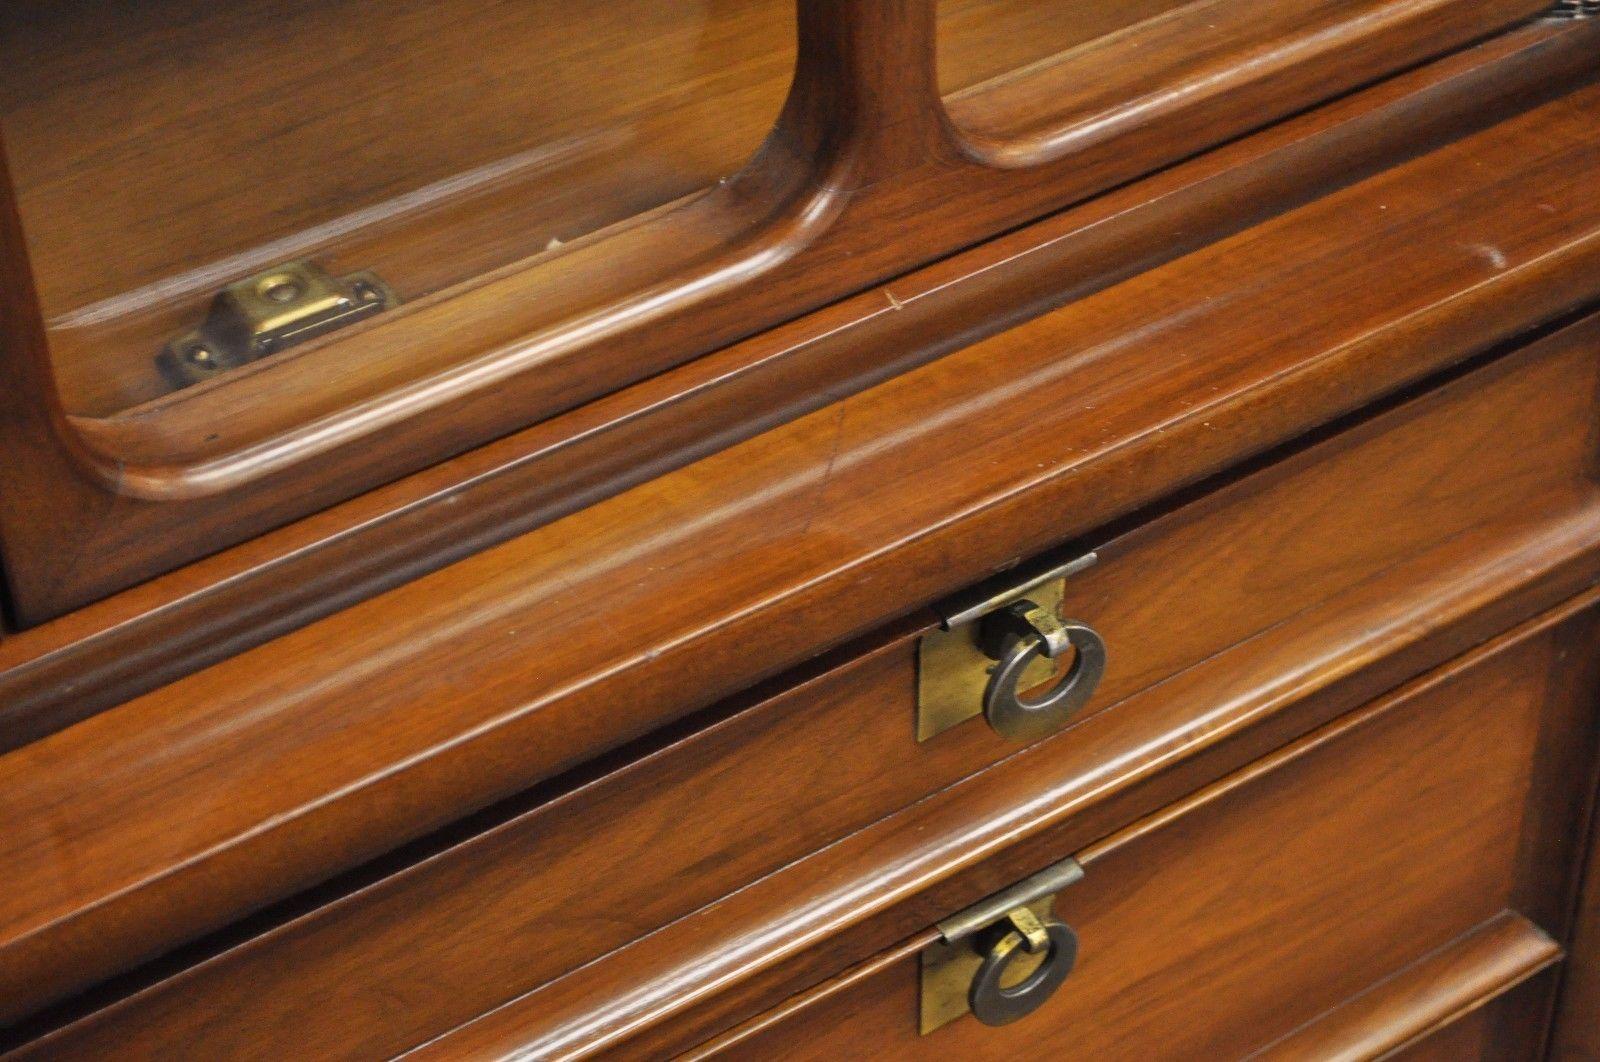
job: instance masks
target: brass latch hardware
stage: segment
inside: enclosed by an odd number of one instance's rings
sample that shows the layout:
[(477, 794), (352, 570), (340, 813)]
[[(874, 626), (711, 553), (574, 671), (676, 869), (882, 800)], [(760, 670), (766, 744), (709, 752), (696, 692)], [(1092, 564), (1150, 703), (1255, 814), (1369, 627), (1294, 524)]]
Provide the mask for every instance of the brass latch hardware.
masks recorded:
[(171, 339), (157, 359), (164, 373), (179, 387), (190, 385), (368, 318), (399, 304), (395, 293), (376, 275), (367, 271), (336, 278), (308, 260), (284, 264), (227, 286), (215, 296), (203, 324)]
[[(1013, 572), (947, 601), (941, 609), (941, 628), (922, 637), (918, 652), (917, 740), (921, 743), (966, 720), (982, 713), (1000, 734), (1016, 740), (1034, 740), (1056, 730), (1090, 698), (1104, 671), (1106, 651), (1102, 638), (1088, 625), (1059, 617), (1067, 578), (1095, 564), (1098, 557), (1092, 553), (1020, 579)], [(1071, 656), (1070, 669), (1052, 690), (1035, 700), (1022, 695), (1052, 679), (1060, 661)]]
[(924, 1036), (970, 1012), (986, 1025), (1004, 1025), (1027, 1016), (1049, 999), (1074, 968), (1078, 947), (1076, 934), (1053, 915), (1056, 894), (1084, 877), (1081, 865), (1070, 857), (937, 924), (942, 939), (921, 952), (920, 1031)]

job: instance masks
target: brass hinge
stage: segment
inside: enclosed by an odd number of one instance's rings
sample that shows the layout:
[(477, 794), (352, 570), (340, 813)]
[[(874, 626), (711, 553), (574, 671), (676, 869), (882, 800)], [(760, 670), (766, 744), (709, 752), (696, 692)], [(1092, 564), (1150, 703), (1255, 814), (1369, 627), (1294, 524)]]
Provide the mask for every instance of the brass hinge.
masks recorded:
[(367, 271), (336, 278), (310, 261), (293, 261), (229, 285), (216, 295), (202, 324), (171, 339), (157, 359), (159, 366), (177, 387), (188, 386), (366, 319), (399, 304), (395, 293), (376, 275)]

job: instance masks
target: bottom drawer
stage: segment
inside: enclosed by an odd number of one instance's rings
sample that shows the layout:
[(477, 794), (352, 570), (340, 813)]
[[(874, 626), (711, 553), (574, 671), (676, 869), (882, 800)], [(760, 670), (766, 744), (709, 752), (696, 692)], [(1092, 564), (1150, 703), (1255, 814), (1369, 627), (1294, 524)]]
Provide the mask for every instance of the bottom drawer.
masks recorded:
[[(1374, 1057), (1423, 1039), (1426, 1034), (1558, 961), (1591, 781), (1593, 608), (1536, 622), (1077, 853), (1085, 877), (1058, 893), (1054, 915), (1077, 930), (1077, 967), (1038, 1011), (1008, 1026), (985, 1026), (969, 1013), (924, 1035), (919, 1032), (920, 962), (909, 947), (871, 962), (702, 1049), (702, 1054), (748, 1058), (943, 1057), (1237, 1058), (1264, 1051), (1273, 1057)], [(1490, 1043), (1494, 1030), (1470, 1025), (1458, 1034)], [(1548, 975), (1517, 991), (1543, 993)]]

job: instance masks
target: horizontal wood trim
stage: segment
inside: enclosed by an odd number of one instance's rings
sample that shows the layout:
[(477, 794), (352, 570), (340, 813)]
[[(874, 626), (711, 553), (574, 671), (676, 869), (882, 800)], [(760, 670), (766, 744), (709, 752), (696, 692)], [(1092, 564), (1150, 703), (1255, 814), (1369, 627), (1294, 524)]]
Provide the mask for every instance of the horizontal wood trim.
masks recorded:
[(749, 1021), (679, 1056), (680, 1062), (700, 1062), (735, 1048), (813, 1007), (856, 991), (861, 985), (908, 961), (913, 960), (925, 949), (942, 941), (942, 934), (936, 929), (929, 929), (892, 948), (850, 968)]
[[(1377, 697), (1386, 679), (1411, 678), (1481, 637), (1489, 612), (1504, 616), (1509, 600), (1489, 601), (1488, 585), (1436, 586), (1438, 611), (1388, 598), (1402, 587), (1422, 590), (1402, 577), (1358, 589), (1266, 636), (1255, 648), (1227, 653), (878, 824), (721, 902), (490, 1013), (407, 1056), (418, 1059), (527, 1056), (588, 1057), (615, 1051), (626, 1057), (655, 1057), (690, 1047), (871, 956), (1067, 852), (1084, 849), (1090, 862), (1116, 849), (1091, 843), (1151, 814), (1150, 826), (1167, 820), (1158, 810), (1203, 786), (1220, 780), (1297, 739), (1317, 742), (1317, 727), (1343, 728), (1343, 715)], [(1361, 708), (1360, 718), (1372, 718), (1397, 702), (1435, 689), (1501, 652), (1540, 637), (1600, 602), (1600, 591), (1591, 590)], [(1493, 564), (1514, 584), (1509, 555)], [(1532, 588), (1501, 583), (1501, 590), (1520, 597)], [(1593, 576), (1600, 555), (1590, 546), (1586, 562)], [(1490, 548), (1464, 539), (1460, 549)], [(1600, 510), (1585, 516), (1591, 530)], [(1149, 832), (1135, 824), (1130, 838)]]
[[(371, 885), (354, 889), (143, 995), (131, 1014), (162, 1041), (141, 1040), (140, 1053), (163, 1054), (191, 1041), (228, 1056), (274, 1051), (275, 1035), (297, 1030), (307, 997), (338, 1026), (352, 1056), (383, 1056), (452, 1027), (655, 929), (1015, 753), (1017, 747), (977, 721), (922, 744), (914, 742), (916, 640), (931, 624), (912, 621), (816, 663), (771, 691), (746, 695), (673, 741), (641, 750), (568, 791), (520, 799)], [(1071, 578), (1063, 608), (1107, 638), (1112, 664), (1079, 719), (1239, 644), (1335, 594), (1476, 527), (1519, 527), (1529, 511), (1591, 500), (1592, 429), (1600, 421), (1598, 327), (1565, 332), (1370, 416), (1095, 547), (1101, 563)], [(793, 793), (806, 793), (803, 812), (793, 806)]]
[(1268, 1062), (1315, 1058), (1329, 1062), (1364, 1062), (1401, 1050), (1483, 1006), (1563, 959), (1562, 947), (1531, 922), (1514, 912), (1506, 912), (1257, 1054), (1251, 1059)]
[[(1592, 92), (1555, 103), (865, 392), (0, 758), (0, 785), (17, 828), (0, 837), (0, 856), (18, 887), (0, 900), (0, 980), (19, 1009), (56, 997), (389, 849), (879, 625), (900, 611), (1097, 525), (1418, 379), (1587, 296), (1600, 273), (1600, 204), (1593, 201)], [(1379, 293), (1366, 280), (1387, 261), (1395, 283)], [(1004, 378), (1018, 385), (975, 394), (972, 381)], [(594, 645), (618, 646), (615, 658), (594, 657)]]

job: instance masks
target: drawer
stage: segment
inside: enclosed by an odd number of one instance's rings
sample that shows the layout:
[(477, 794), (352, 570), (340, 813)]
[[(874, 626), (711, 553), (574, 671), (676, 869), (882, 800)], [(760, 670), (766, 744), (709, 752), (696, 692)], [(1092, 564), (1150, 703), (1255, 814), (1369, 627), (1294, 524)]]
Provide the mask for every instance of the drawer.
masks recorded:
[[(1011, 755), (1018, 747), (975, 719), (920, 743), (915, 739), (917, 645), (930, 623), (915, 618), (698, 719), (678, 733), (514, 802), (403, 856), (398, 872), (343, 884), (345, 893), (80, 1021), (61, 1034), (70, 1042), (135, 1044), (154, 1053), (201, 1041), (236, 1057), (272, 1056), (299, 1036), (307, 1005), (338, 1019), (344, 1056), (363, 1057), (400, 1050), (450, 1029)], [(1110, 651), (1104, 681), (1078, 718), (1087, 718), (1147, 687), (1474, 527), (1522, 524), (1591, 496), (1587, 473), (1597, 392), (1596, 325), (1592, 320), (1503, 358), (1252, 471), (1105, 542), (1097, 565), (1070, 578), (1063, 608), (1101, 632)]]
[(1529, 1006), (1514, 988), (1547, 994), (1550, 978), (1530, 980), (1559, 959), (1591, 775), (1594, 727), (1593, 668), (1581, 655), (1596, 634), (1593, 606), (1504, 638), (1075, 853), (1084, 875), (1055, 892), (1054, 915), (1077, 933), (1076, 966), (1038, 1008), (1007, 1025), (989, 1025), (966, 1013), (922, 1034), (917, 1016), (937, 987), (924, 980), (943, 943), (917, 954), (901, 947), (702, 1049), (719, 1058), (947, 1058), (1086, 1057), (1098, 1059), (1351, 1058), (1374, 1057), (1412, 1043), (1422, 1039), (1455, 1017), (1504, 996), (1497, 1009), (1450, 1034), (1481, 1045), (1504, 1033), (1494, 1021), (1533, 1021), (1546, 994)]

